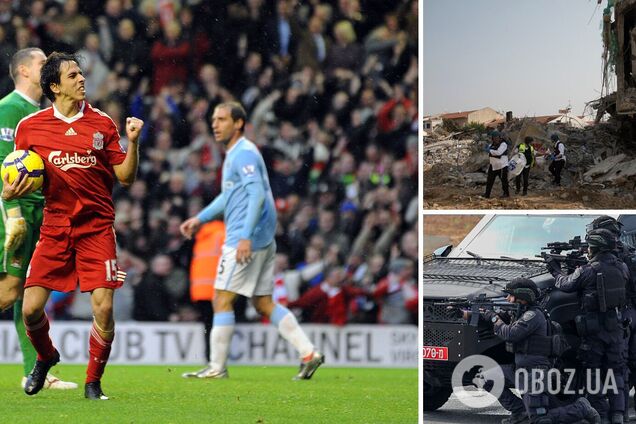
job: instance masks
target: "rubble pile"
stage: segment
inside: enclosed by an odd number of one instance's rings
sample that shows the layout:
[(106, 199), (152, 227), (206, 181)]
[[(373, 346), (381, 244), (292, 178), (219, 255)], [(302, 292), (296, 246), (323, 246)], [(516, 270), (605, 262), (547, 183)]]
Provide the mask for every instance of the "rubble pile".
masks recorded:
[[(587, 208), (610, 209), (636, 206), (636, 199), (633, 193), (636, 186), (636, 151), (619, 137), (619, 124), (615, 121), (605, 122), (583, 128), (575, 128), (556, 124), (543, 125), (531, 119), (516, 119), (506, 124), (502, 132), (509, 145), (509, 157), (519, 142), (527, 136), (533, 136), (537, 162), (530, 174), (530, 196), (522, 197), (514, 196), (509, 199), (485, 199), (480, 197), (485, 188), (489, 159), (485, 149), (491, 143), (488, 134), (476, 131), (451, 133), (437, 128), (424, 139), (424, 205), (428, 208), (517, 208), (539, 209), (555, 207), (560, 208)], [(553, 146), (550, 137), (555, 132), (566, 145), (567, 163), (562, 175), (562, 187), (552, 186), (552, 177), (548, 170), (550, 162), (547, 156)], [(492, 193), (500, 193), (500, 183), (497, 179)], [(515, 191), (514, 178), (510, 182), (511, 194)]]

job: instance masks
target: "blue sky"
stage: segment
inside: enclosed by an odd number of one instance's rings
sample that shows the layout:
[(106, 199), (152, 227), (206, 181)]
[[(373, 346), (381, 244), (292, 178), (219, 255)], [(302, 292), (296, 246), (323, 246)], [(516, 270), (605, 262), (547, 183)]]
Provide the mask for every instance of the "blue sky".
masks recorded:
[(586, 102), (598, 98), (601, 88), (602, 47), (601, 30), (602, 10), (606, 4), (605, 0), (598, 8), (595, 0), (423, 0), (424, 35), (423, 56), (423, 115), (470, 110), (488, 106), (500, 111), (512, 110), (515, 116), (534, 116), (552, 114), (571, 104), (573, 113), (582, 114)]

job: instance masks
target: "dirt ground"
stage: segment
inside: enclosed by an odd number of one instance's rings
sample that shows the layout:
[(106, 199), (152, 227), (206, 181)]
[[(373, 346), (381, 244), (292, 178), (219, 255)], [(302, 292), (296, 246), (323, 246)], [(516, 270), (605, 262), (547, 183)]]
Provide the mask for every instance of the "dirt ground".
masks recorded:
[(502, 194), (501, 185), (497, 179), (490, 199), (483, 198), (484, 188), (480, 187), (458, 187), (453, 185), (435, 186), (431, 183), (427, 184), (426, 172), (424, 178), (424, 210), (439, 209), (626, 209), (635, 208), (636, 204), (632, 193), (625, 193), (624, 197), (620, 193), (610, 194), (598, 188), (592, 187), (559, 187), (534, 190), (530, 187), (528, 196), (515, 195), (514, 188), (510, 190), (511, 198), (498, 198)]
[[(485, 149), (490, 141), (486, 133), (445, 133), (443, 128), (438, 127), (430, 137), (425, 139), (423, 179), (424, 191), (424, 209), (636, 209), (636, 158), (633, 147), (633, 138), (620, 137), (622, 124), (616, 121), (606, 122), (581, 129), (558, 126), (544, 125), (525, 118), (508, 122), (503, 132), (509, 141), (509, 152), (514, 152), (514, 146), (526, 136), (532, 136), (537, 161), (530, 171), (529, 196), (514, 195), (514, 179), (509, 180), (511, 198), (500, 198), (502, 192), (500, 180), (496, 179), (490, 199), (483, 198), (489, 159)], [(562, 187), (552, 186), (552, 176), (549, 171), (549, 154), (553, 148), (550, 137), (556, 133), (565, 142), (567, 162), (562, 174)]]
[(425, 215), (423, 224), (424, 228), (424, 255), (430, 254), (436, 249), (445, 245), (451, 244), (455, 246), (467, 235), (484, 215)]

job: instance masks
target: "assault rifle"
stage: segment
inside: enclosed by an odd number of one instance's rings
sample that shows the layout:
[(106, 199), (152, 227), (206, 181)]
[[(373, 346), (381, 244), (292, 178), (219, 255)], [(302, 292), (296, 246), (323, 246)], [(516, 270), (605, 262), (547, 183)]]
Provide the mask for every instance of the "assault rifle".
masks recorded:
[(505, 315), (509, 316), (514, 320), (519, 316), (521, 309), (521, 305), (517, 303), (510, 303), (504, 300), (493, 301), (485, 296), (487, 295), (483, 293), (471, 299), (467, 298), (450, 299), (446, 301), (434, 303), (434, 306), (444, 306), (449, 310), (457, 312), (470, 311), (469, 325), (477, 327), (480, 313), (486, 310), (491, 310), (502, 317), (503, 320), (506, 321)]
[[(584, 265), (587, 261), (586, 257), (588, 246), (588, 242), (582, 241), (580, 236), (577, 236), (566, 242), (557, 242), (549, 243), (540, 250), (549, 250), (549, 252), (542, 252), (536, 257), (542, 257), (544, 260), (548, 257), (552, 257), (560, 263), (565, 264), (568, 274), (572, 273), (579, 266)], [(570, 253), (562, 254), (563, 251), (567, 251)]]

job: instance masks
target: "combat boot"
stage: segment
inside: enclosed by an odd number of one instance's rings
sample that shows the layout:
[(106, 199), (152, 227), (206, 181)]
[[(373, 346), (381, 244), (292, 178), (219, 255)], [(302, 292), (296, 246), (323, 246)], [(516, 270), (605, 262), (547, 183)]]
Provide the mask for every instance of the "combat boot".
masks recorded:
[(501, 420), (501, 424), (526, 424), (530, 422), (528, 417), (525, 411), (521, 411), (523, 412), (513, 413), (508, 417)]
[(623, 413), (613, 413), (612, 415), (611, 424), (623, 424), (624, 422), (623, 417)]
[(593, 424), (601, 424), (601, 419), (600, 415), (587, 399), (583, 397), (579, 397), (575, 402), (579, 407), (583, 415), (583, 417), (588, 423)]

